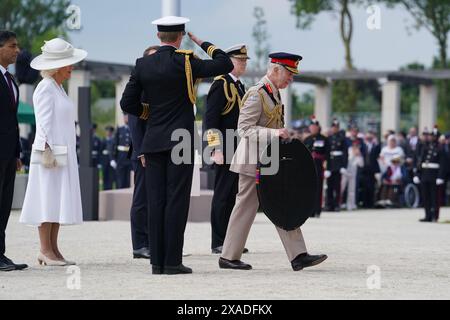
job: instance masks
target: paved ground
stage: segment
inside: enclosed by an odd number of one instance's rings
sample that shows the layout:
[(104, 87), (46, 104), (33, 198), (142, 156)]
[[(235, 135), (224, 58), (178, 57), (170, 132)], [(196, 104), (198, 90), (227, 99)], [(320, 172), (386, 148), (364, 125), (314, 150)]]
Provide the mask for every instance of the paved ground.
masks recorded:
[[(263, 214), (257, 216), (247, 246), (252, 252), (244, 256), (243, 260), (253, 265), (253, 271), (237, 271), (219, 270), (216, 257), (209, 253), (209, 223), (189, 223), (186, 232), (185, 251), (192, 254), (183, 262), (194, 269), (194, 274), (179, 276), (152, 276), (148, 263), (143, 260), (132, 260), (130, 256), (130, 245), (129, 224), (125, 222), (92, 222), (74, 227), (62, 228), (61, 247), (67, 258), (77, 260), (79, 269), (72, 270), (64, 267), (41, 267), (37, 265), (38, 241), (36, 229), (18, 224), (19, 212), (14, 212), (10, 220), (7, 235), (8, 256), (18, 262), (29, 263), (30, 269), (20, 272), (0, 273), (0, 299), (339, 299), (450, 299), (450, 224), (444, 222), (450, 220), (450, 208), (445, 208), (441, 215), (441, 224), (425, 224), (417, 222), (422, 215), (422, 210), (357, 211), (350, 213), (325, 213), (321, 219), (309, 220), (303, 228), (304, 234), (310, 253), (328, 253), (329, 259), (319, 266), (298, 272), (292, 272), (274, 228)], [(77, 271), (81, 275), (77, 283)], [(76, 290), (78, 282), (82, 287)]]

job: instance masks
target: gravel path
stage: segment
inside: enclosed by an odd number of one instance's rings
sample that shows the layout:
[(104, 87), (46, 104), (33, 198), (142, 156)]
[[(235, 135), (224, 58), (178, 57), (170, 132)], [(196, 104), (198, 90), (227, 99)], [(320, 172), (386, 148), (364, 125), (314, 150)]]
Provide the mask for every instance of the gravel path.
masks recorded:
[(422, 210), (408, 210), (362, 211), (334, 213), (325, 213), (321, 219), (310, 219), (302, 229), (310, 253), (326, 253), (330, 258), (319, 266), (298, 272), (292, 272), (275, 229), (264, 215), (259, 214), (252, 229), (247, 245), (251, 253), (243, 256), (243, 260), (253, 265), (254, 271), (219, 270), (217, 261), (219, 256), (210, 254), (210, 228), (208, 223), (188, 223), (185, 239), (185, 252), (192, 254), (184, 259), (184, 263), (194, 269), (194, 275), (152, 276), (147, 260), (131, 260), (129, 223), (117, 221), (107, 222), (88, 222), (80, 226), (61, 228), (61, 248), (67, 259), (77, 261), (79, 268), (41, 267), (37, 265), (38, 241), (37, 229), (18, 224), (19, 212), (13, 212), (7, 231), (7, 255), (15, 261), (30, 264), (27, 271), (0, 273), (0, 299), (245, 299), (450, 299), (450, 224), (445, 222), (450, 220), (450, 208), (444, 208), (441, 214), (441, 224), (426, 224), (417, 222), (423, 215)]

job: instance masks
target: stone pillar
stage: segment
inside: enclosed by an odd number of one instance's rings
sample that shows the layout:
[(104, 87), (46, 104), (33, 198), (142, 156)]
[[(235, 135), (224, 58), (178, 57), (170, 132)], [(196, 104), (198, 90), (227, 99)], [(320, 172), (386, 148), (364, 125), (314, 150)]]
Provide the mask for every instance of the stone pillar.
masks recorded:
[(400, 122), (400, 113), (401, 91), (401, 83), (397, 81), (388, 81), (382, 85), (382, 102), (381, 125), (381, 137), (389, 130), (399, 131)]
[[(29, 84), (21, 84), (19, 87), (20, 101), (21, 101), (30, 105), (33, 106), (33, 100), (34, 86)], [(19, 128), (20, 136), (27, 139), (31, 131), (31, 126), (32, 125), (20, 123), (22, 124), (19, 124)]]
[(419, 111), (419, 132), (423, 132), (424, 128), (428, 128), (428, 130), (432, 130), (432, 129), (436, 123), (437, 115), (437, 102), (438, 96), (436, 87), (433, 85), (420, 85)]
[(115, 100), (116, 100), (115, 107), (115, 113), (116, 127), (119, 127), (124, 125), (123, 114), (123, 112), (120, 106), (120, 101), (122, 97), (123, 93), (128, 82), (130, 77), (129, 75), (122, 75), (120, 79), (115, 85), (115, 91), (116, 95)]
[(90, 73), (89, 71), (79, 70), (73, 70), (72, 73), (70, 80), (69, 78), (68, 87), (68, 94), (70, 98), (73, 102), (76, 107), (75, 118), (77, 122), (78, 120), (78, 88), (81, 87), (89, 87), (90, 85)]
[(331, 123), (332, 101), (332, 87), (331, 83), (326, 85), (315, 85), (315, 100), (314, 115), (321, 125), (322, 129), (322, 133), (326, 133), (329, 128)]
[(292, 85), (290, 85), (286, 88), (281, 90), (280, 91), (281, 100), (284, 105), (284, 117), (285, 127), (287, 128), (291, 128), (292, 126)]

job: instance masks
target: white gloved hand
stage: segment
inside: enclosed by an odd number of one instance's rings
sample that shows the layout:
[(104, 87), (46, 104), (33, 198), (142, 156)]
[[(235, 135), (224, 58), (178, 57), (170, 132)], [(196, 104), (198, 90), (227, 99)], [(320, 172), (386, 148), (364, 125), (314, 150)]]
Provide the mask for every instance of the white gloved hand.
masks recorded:
[(419, 177), (415, 176), (414, 175), (413, 182), (416, 184), (420, 184), (420, 180)]
[(437, 179), (436, 180), (436, 185), (438, 186), (444, 184), (444, 180), (439, 178)]
[(326, 179), (330, 177), (331, 176), (331, 172), (328, 170), (326, 170), (324, 174), (324, 176)]
[(375, 173), (374, 176), (377, 181), (380, 181), (381, 179), (381, 173), (377, 172), (379, 173)]
[(117, 162), (115, 160), (111, 160), (110, 162), (110, 166), (115, 169), (117, 168)]
[(346, 175), (347, 173), (347, 169), (345, 168), (341, 168), (340, 171), (341, 175)]

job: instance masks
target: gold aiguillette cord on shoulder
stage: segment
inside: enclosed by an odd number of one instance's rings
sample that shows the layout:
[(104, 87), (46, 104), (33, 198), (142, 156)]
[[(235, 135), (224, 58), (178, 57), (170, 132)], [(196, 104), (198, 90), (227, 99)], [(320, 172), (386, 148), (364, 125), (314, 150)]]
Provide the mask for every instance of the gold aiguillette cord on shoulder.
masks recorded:
[(185, 69), (187, 84), (188, 94), (190, 101), (193, 105), (196, 103), (196, 90), (197, 82), (200, 80), (197, 80), (195, 84), (193, 80), (192, 69), (190, 61), (190, 57), (193, 53), (193, 51), (191, 50), (176, 50), (177, 53), (180, 53), (185, 55)]
[(219, 76), (214, 79), (216, 81), (222, 80), (224, 83), (224, 94), (227, 101), (227, 103), (224, 108), (221, 115), (225, 115), (229, 113), (233, 108), (237, 99), (238, 105), (240, 109), (242, 104), (238, 91), (236, 87), (233, 83), (230, 83), (229, 87), (229, 91), (228, 88), (227, 82), (224, 76)]

